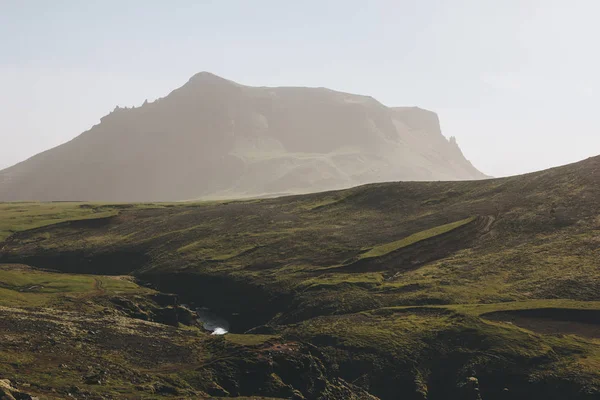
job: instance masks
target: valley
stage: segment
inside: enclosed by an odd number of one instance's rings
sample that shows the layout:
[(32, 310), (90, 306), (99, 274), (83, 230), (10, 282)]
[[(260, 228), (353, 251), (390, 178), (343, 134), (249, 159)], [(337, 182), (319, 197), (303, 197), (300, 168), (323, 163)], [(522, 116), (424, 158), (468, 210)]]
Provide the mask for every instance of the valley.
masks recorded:
[[(43, 398), (220, 398), (367, 399), (597, 399), (600, 395), (600, 180), (600, 157), (569, 165), (517, 177), (474, 181), (377, 183), (343, 190), (267, 199), (170, 203), (0, 203), (0, 378), (9, 379), (15, 392)], [(229, 324), (227, 335), (212, 335), (204, 329), (197, 315), (184, 304), (207, 308)]]

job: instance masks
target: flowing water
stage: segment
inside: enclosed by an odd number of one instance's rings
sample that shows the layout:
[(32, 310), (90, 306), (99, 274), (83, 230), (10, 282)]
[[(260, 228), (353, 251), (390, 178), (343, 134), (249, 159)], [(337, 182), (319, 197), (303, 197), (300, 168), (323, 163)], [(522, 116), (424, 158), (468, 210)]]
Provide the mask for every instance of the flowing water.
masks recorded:
[(230, 328), (228, 321), (218, 316), (212, 312), (207, 308), (197, 308), (196, 310), (199, 320), (202, 322), (204, 330), (211, 331), (213, 335), (223, 335), (228, 333)]

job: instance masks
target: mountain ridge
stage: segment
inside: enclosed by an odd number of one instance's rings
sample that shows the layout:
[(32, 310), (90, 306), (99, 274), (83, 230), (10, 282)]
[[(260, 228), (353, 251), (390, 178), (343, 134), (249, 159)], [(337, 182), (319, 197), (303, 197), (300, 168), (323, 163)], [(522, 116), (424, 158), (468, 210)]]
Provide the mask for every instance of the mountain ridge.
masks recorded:
[(466, 180), (487, 178), (464, 157), (456, 143), (445, 138), (441, 132), (437, 114), (417, 107), (387, 107), (372, 97), (346, 93), (323, 88), (281, 87), (255, 87), (242, 85), (208, 72), (200, 72), (165, 97), (133, 108), (116, 108), (90, 129), (68, 142), (44, 152), (0, 172), (0, 201), (36, 200), (141, 201), (171, 201), (208, 198), (243, 197), (284, 193), (303, 193), (345, 188), (372, 182), (407, 180)]

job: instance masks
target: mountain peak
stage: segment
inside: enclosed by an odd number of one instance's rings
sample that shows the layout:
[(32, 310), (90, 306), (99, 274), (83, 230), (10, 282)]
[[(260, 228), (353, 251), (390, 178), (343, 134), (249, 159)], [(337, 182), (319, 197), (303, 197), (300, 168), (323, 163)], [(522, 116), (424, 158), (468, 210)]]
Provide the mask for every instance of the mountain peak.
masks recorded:
[(228, 80), (210, 72), (206, 71), (202, 71), (194, 75), (189, 79), (189, 83), (208, 83), (212, 84), (219, 83), (238, 84), (234, 82), (229, 80)]
[[(187, 83), (164, 98), (138, 110), (117, 109), (98, 124), (74, 140), (0, 173), (0, 201), (27, 200), (166, 201), (204, 198), (249, 197), (287, 193), (302, 193), (343, 188), (373, 182), (405, 180), (454, 180), (486, 178), (442, 135), (436, 113), (415, 108), (390, 109), (370, 97), (350, 94), (324, 89), (296, 87), (268, 88), (241, 85), (208, 72), (200, 72), (191, 77)], [(92, 185), (90, 181), (102, 181)]]

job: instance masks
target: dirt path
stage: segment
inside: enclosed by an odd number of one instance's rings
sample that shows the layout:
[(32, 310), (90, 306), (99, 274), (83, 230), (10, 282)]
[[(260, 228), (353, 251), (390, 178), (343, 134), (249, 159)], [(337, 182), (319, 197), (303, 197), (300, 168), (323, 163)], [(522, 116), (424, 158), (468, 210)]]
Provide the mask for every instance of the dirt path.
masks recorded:
[(103, 287), (103, 282), (98, 278), (94, 278), (95, 282), (95, 284), (94, 286), (97, 292), (98, 291), (102, 293), (100, 294), (104, 294), (106, 292)]
[(94, 277), (94, 296), (97, 296), (104, 295), (106, 292), (103, 285), (103, 281), (99, 278)]
[(101, 296), (107, 293), (103, 285), (102, 279), (94, 277), (94, 279), (93, 290), (88, 293), (86, 293), (81, 297), (84, 299), (88, 299), (92, 297)]

